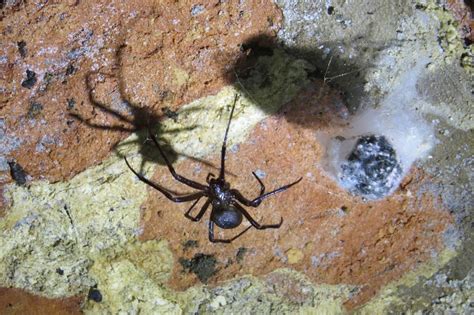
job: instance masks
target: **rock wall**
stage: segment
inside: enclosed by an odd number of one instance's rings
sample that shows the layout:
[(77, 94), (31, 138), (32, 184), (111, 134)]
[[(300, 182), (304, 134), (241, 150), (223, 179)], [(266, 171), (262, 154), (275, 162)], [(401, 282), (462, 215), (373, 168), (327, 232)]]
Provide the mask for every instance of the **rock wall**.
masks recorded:
[[(34, 310), (50, 314), (73, 313), (309, 313), (472, 312), (472, 182), (472, 109), (472, 22), (468, 6), (461, 1), (399, 1), (393, 2), (283, 1), (93, 1), (7, 1), (1, 3), (0, 80), (0, 313), (19, 314)], [(279, 229), (250, 229), (230, 244), (211, 243), (208, 239), (209, 210), (198, 223), (184, 217), (191, 203), (173, 203), (158, 191), (138, 180), (124, 162), (125, 156), (135, 170), (174, 193), (191, 193), (193, 189), (175, 181), (147, 133), (148, 128), (159, 137), (167, 156), (179, 174), (205, 184), (208, 173), (219, 174), (221, 146), (232, 106), (235, 110), (228, 136), (225, 180), (251, 200), (260, 193), (260, 179), (269, 191), (302, 178), (298, 184), (265, 200), (259, 207), (246, 207), (250, 215), (261, 224), (283, 223)], [(231, 238), (251, 225), (246, 218), (237, 230), (215, 230), (215, 238)], [(391, 164), (396, 178), (389, 180)], [(202, 198), (193, 213), (204, 204)]]

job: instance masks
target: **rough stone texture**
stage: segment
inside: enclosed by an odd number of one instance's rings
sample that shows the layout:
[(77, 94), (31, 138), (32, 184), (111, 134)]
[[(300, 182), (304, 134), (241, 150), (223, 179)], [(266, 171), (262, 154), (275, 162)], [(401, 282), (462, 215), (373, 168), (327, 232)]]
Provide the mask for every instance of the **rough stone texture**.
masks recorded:
[(434, 312), (444, 312), (446, 311), (454, 313), (460, 311), (465, 314), (474, 313), (474, 285), (473, 272), (472, 270), (468, 273), (467, 277), (461, 280), (451, 280), (445, 275), (441, 275), (437, 276), (432, 280), (427, 281), (425, 285), (428, 287), (434, 286), (435, 287), (440, 287), (446, 290), (447, 294), (443, 295), (439, 295), (437, 299), (433, 299), (432, 307)]
[[(82, 295), (85, 313), (144, 312), (227, 312), (284, 313), (307, 312), (341, 313), (358, 307), (359, 313), (416, 312), (469, 312), (471, 304), (473, 247), (472, 226), (472, 140), (472, 48), (463, 29), (465, 8), (457, 2), (431, 1), (276, 1), (282, 12), (271, 2), (250, 1), (178, 2), (172, 1), (36, 2), (2, 1), (0, 59), (0, 180), (3, 184), (0, 226), (0, 284), (56, 299), (45, 303), (61, 309), (62, 298)], [(416, 164), (394, 194), (384, 200), (368, 202), (345, 193), (320, 167), (323, 148), (314, 135), (319, 130), (335, 136), (359, 108), (377, 106), (419, 59), (430, 61), (417, 85), (421, 98), (411, 105), (433, 124), (439, 143), (428, 160)], [(141, 131), (115, 146), (130, 131), (153, 123), (179, 172), (202, 181), (209, 170), (217, 173), (218, 155), (230, 105), (236, 99), (237, 110), (229, 136), (228, 179), (247, 196), (254, 196), (259, 186), (250, 171), (256, 171), (270, 189), (303, 175), (303, 182), (250, 211), (259, 221), (268, 223), (286, 219), (279, 230), (258, 231), (253, 228), (231, 245), (212, 245), (207, 240), (207, 224), (188, 222), (182, 215), (187, 206), (174, 204), (136, 179), (122, 161), (126, 155), (137, 170), (168, 187), (183, 191), (170, 177), (162, 162)], [(20, 299), (16, 308), (29, 311), (31, 303), (44, 303), (14, 289), (3, 289), (4, 297)], [(91, 287), (99, 291), (104, 299), (99, 303), (85, 298)], [(277, 31), (282, 51), (268, 47)], [(211, 285), (199, 285), (199, 275)], [(275, 116), (267, 118), (297, 96)], [(312, 77), (321, 75), (324, 86)]]
[[(456, 225), (446, 233), (445, 240), (450, 247), (460, 246), (459, 252), (463, 254), (455, 258), (439, 272), (461, 281), (472, 268), (473, 253), (472, 220), (474, 206), (472, 165), (473, 137), (472, 65), (474, 44), (465, 35), (471, 31), (464, 27), (473, 21), (467, 22), (471, 13), (461, 1), (428, 1), (378, 2), (368, 1), (353, 3), (339, 1), (328, 3), (279, 1), (285, 19), (279, 34), (280, 41), (292, 52), (308, 56), (307, 60), (316, 65), (328, 83), (341, 87), (351, 110), (361, 107), (372, 106), (377, 107), (386, 94), (392, 92), (394, 83), (420, 59), (428, 56), (430, 63), (417, 84), (420, 98), (411, 105), (412, 109), (422, 113), (434, 126), (439, 143), (421, 165), (431, 176), (424, 186), (441, 197), (443, 203), (455, 216)], [(409, 290), (399, 289), (389, 294), (404, 301), (396, 309), (401, 312), (426, 311), (432, 304), (432, 297), (444, 295), (442, 291), (432, 291), (421, 285), (409, 285)], [(380, 303), (381, 310), (394, 310), (396, 305)], [(304, 23), (313, 18), (317, 18), (319, 23)], [(462, 234), (463, 242), (459, 245), (459, 238)], [(414, 303), (406, 303), (407, 299)]]
[(123, 245), (132, 242), (138, 232), (139, 213), (137, 212), (146, 195), (142, 188), (132, 184), (132, 178), (120, 176), (125, 170), (122, 159), (117, 155), (98, 166), (87, 170), (68, 182), (52, 184), (45, 182), (36, 182), (29, 187), (10, 186), (6, 194), (12, 206), (0, 222), (0, 282), (2, 286), (22, 288), (32, 292), (50, 297), (61, 297), (75, 295), (86, 292), (96, 282), (90, 276), (88, 271), (97, 256), (103, 255), (106, 250), (112, 248), (120, 252)]
[[(241, 45), (257, 36), (274, 37), (282, 14), (271, 2), (249, 1), (206, 1), (205, 5), (189, 1), (93, 1), (75, 1), (58, 3), (13, 1), (2, 4), (0, 77), (1, 81), (0, 108), (1, 158), (18, 163), (32, 179), (45, 179), (56, 181), (69, 178), (88, 167), (99, 163), (124, 136), (122, 131), (145, 126), (150, 121), (156, 121), (190, 100), (215, 92), (234, 76), (234, 66), (244, 54)], [(11, 181), (8, 170), (2, 167), (2, 183)], [(83, 119), (72, 119), (70, 112)], [(85, 121), (97, 127), (92, 128)]]
[[(250, 276), (243, 277), (237, 280), (224, 283), (217, 287), (206, 287), (188, 290), (183, 294), (179, 294), (180, 298), (186, 297), (187, 303), (185, 313), (213, 313), (222, 314), (235, 313), (257, 314), (284, 313), (289, 314), (297, 312), (306, 313), (316, 313), (337, 314), (344, 313), (343, 301), (354, 291), (354, 287), (346, 285), (335, 286), (327, 285), (314, 286), (308, 279), (293, 271), (282, 269), (273, 272), (262, 278), (258, 278)], [(194, 300), (189, 299), (192, 293)], [(201, 290), (201, 295), (195, 294)]]

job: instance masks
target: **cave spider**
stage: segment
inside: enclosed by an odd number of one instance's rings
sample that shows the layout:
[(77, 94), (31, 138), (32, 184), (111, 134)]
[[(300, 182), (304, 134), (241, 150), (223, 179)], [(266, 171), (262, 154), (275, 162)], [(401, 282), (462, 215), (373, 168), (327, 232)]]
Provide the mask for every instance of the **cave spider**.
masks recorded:
[[(174, 202), (179, 203), (183, 202), (194, 201), (190, 207), (185, 213), (185, 217), (195, 222), (199, 221), (203, 216), (208, 208), (212, 207), (209, 223), (208, 232), (209, 240), (213, 242), (230, 243), (242, 235), (252, 227), (260, 230), (274, 228), (279, 228), (283, 222), (283, 217), (278, 224), (261, 225), (247, 212), (241, 204), (250, 207), (258, 207), (263, 200), (270, 196), (286, 190), (301, 181), (302, 177), (292, 183), (285, 185), (270, 192), (265, 193), (265, 186), (258, 176), (253, 171), (252, 173), (260, 185), (260, 192), (258, 197), (252, 200), (247, 199), (236, 189), (231, 189), (230, 185), (225, 179), (225, 165), (226, 145), (228, 133), (234, 110), (237, 99), (236, 94), (227, 125), (221, 151), (221, 165), (218, 177), (211, 173), (207, 174), (206, 181), (207, 185), (202, 184), (186, 178), (176, 173), (174, 168), (167, 158), (153, 133), (148, 128), (148, 133), (166, 164), (174, 179), (198, 191), (190, 194), (177, 196), (167, 189), (153, 182), (137, 172), (132, 168), (125, 157), (125, 161), (130, 170), (137, 176), (139, 180), (161, 192), (165, 197)], [(238, 227), (242, 222), (244, 216), (251, 224), (251, 225), (230, 239), (218, 239), (214, 237), (214, 224), (223, 229), (232, 229)], [(192, 216), (190, 213), (199, 200), (204, 197), (208, 198), (207, 199), (196, 216)]]

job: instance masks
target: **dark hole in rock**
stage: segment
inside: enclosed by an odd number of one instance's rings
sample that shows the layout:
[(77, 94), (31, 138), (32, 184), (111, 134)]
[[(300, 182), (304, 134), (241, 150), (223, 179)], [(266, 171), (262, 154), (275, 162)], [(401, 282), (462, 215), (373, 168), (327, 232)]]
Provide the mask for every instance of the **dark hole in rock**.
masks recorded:
[(74, 98), (68, 98), (67, 101), (67, 109), (70, 110), (74, 108), (76, 104), (76, 102)]
[(43, 109), (43, 108), (42, 104), (37, 102), (32, 102), (30, 106), (27, 114), (28, 118), (35, 118)]
[(186, 250), (190, 248), (194, 248), (198, 247), (198, 241), (196, 240), (188, 240), (183, 243), (184, 250)]
[(243, 261), (244, 257), (248, 250), (246, 247), (240, 247), (237, 252), (236, 255), (236, 259), (238, 263), (241, 263)]
[(10, 174), (14, 181), (19, 185), (24, 185), (27, 181), (27, 174), (19, 164), (13, 161), (12, 162), (8, 162), (10, 169)]
[(102, 295), (100, 291), (96, 288), (90, 288), (88, 295), (88, 299), (94, 301), (98, 303), (102, 301)]
[(167, 117), (171, 119), (176, 122), (177, 121), (178, 113), (169, 109), (168, 107), (164, 107), (162, 110), (163, 112), (166, 116)]
[(28, 55), (27, 54), (26, 42), (22, 40), (22, 41), (17, 42), (18, 50), (20, 54), (21, 57), (24, 58)]
[(212, 255), (207, 255), (202, 253), (198, 253), (191, 259), (180, 258), (178, 262), (182, 265), (183, 269), (194, 273), (202, 283), (206, 283), (208, 279), (214, 275), (217, 272), (216, 267), (217, 262), (216, 258)]
[(37, 80), (35, 72), (28, 70), (26, 72), (26, 79), (21, 83), (22, 87), (24, 87), (30, 89), (34, 86)]
[(68, 76), (74, 74), (75, 70), (76, 71), (75, 67), (71, 64), (69, 64), (66, 70), (65, 75)]

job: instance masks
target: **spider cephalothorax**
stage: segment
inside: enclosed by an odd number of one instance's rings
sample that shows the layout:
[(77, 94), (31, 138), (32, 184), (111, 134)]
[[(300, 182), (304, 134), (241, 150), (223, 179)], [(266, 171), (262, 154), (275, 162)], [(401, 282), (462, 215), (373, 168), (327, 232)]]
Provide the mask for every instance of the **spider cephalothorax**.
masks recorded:
[[(294, 182), (283, 186), (265, 194), (265, 186), (258, 176), (253, 171), (252, 173), (260, 185), (260, 193), (258, 197), (252, 200), (246, 199), (237, 189), (231, 189), (230, 184), (225, 181), (225, 158), (227, 137), (235, 106), (237, 98), (235, 98), (231, 111), (227, 126), (221, 151), (221, 166), (219, 175), (216, 179), (215, 174), (209, 173), (206, 179), (207, 185), (201, 184), (177, 174), (172, 165), (167, 158), (153, 133), (148, 129), (149, 135), (154, 143), (172, 175), (175, 179), (184, 184), (197, 190), (197, 192), (185, 195), (176, 196), (169, 190), (151, 181), (140, 174), (133, 169), (125, 157), (125, 162), (132, 172), (142, 181), (159, 191), (166, 197), (172, 201), (177, 202), (195, 201), (184, 215), (192, 221), (198, 221), (202, 218), (209, 206), (212, 207), (209, 223), (209, 241), (216, 242), (230, 243), (244, 233), (253, 226), (257, 229), (279, 228), (283, 222), (283, 218), (276, 224), (261, 225), (253, 219), (241, 204), (250, 207), (258, 207), (263, 200), (272, 195), (283, 191), (303, 180), (300, 178)], [(214, 236), (214, 224), (223, 229), (232, 229), (238, 227), (242, 222), (244, 216), (251, 224), (251, 225), (232, 238), (228, 239), (216, 239)], [(202, 197), (206, 197), (207, 199), (196, 216), (189, 215), (192, 210)]]

